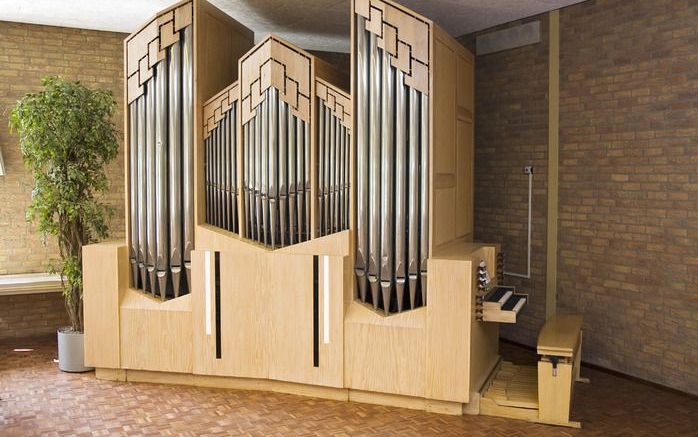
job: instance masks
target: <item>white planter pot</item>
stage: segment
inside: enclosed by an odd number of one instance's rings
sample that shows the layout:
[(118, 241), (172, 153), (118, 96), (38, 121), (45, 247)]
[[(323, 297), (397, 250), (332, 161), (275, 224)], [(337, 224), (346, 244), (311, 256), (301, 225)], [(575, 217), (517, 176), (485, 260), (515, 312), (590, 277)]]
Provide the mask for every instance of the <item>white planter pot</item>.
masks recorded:
[(84, 333), (76, 332), (72, 331), (69, 327), (59, 329), (57, 333), (58, 337), (58, 351), (59, 369), (65, 372), (84, 372), (92, 370), (94, 368), (85, 367), (84, 362)]

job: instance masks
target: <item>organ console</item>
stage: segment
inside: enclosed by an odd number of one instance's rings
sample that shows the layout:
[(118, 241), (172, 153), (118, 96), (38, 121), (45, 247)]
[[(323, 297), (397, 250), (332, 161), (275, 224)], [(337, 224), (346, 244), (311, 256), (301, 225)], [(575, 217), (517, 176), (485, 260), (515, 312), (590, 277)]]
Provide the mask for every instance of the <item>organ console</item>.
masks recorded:
[(496, 246), (473, 242), (473, 186), (474, 56), (433, 22), (390, 0), (356, 0), (352, 2), (352, 60), (350, 72), (341, 72), (291, 43), (270, 35), (254, 46), (251, 32), (203, 0), (185, 0), (159, 14), (125, 41), (126, 123), (127, 241), (103, 243), (84, 247), (86, 363), (97, 368), (97, 377), (271, 390), (338, 399), (404, 406), (451, 414), (479, 411), (480, 390), (501, 366), (498, 353), (498, 323), (514, 323), (527, 298), (502, 284), (502, 261)]

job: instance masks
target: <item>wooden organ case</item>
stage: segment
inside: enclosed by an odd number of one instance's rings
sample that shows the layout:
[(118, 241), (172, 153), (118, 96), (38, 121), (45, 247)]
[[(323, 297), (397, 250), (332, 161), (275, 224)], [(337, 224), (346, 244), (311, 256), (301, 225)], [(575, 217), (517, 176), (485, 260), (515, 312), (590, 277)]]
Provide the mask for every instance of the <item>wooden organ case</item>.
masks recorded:
[[(515, 321), (515, 315), (489, 304), (483, 317), (483, 299), (488, 289), (481, 276), (497, 277), (497, 247), (473, 243), (473, 56), (431, 21), (389, 0), (353, 0), (351, 78), (301, 49), (272, 35), (252, 47), (252, 33), (202, 0), (179, 3), (160, 14), (125, 42), (128, 118), (126, 125), (129, 242), (109, 242), (84, 247), (86, 363), (97, 368), (97, 377), (277, 391), (414, 408), (450, 414), (478, 411), (478, 392), (498, 362), (498, 325), (484, 320)], [(191, 56), (191, 73), (182, 67)]]

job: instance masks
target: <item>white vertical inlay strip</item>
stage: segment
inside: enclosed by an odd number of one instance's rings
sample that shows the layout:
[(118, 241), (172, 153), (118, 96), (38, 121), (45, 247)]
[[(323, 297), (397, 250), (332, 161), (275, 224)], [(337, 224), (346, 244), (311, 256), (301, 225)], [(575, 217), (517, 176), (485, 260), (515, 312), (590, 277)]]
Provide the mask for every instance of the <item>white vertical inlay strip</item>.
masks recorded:
[(329, 273), (330, 269), (329, 256), (324, 256), (323, 259), (323, 340), (324, 344), (329, 344), (330, 340), (330, 314), (329, 316), (330, 306), (329, 302), (330, 300), (330, 275)]
[(205, 306), (204, 310), (205, 326), (205, 334), (209, 337), (212, 333), (211, 308), (211, 293), (212, 289), (211, 285), (211, 257), (212, 253), (209, 251), (205, 251), (204, 256), (204, 267), (205, 279), (204, 277), (205, 287), (204, 291), (205, 295)]

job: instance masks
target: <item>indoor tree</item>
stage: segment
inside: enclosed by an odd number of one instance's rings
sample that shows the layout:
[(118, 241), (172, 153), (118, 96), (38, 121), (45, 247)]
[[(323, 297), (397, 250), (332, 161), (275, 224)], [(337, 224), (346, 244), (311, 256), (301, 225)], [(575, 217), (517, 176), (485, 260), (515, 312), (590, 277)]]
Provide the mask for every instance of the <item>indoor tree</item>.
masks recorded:
[(37, 93), (27, 94), (19, 100), (10, 115), (10, 129), (19, 133), (23, 161), (31, 171), (35, 182), (31, 203), (27, 210), (27, 220), (34, 222), (44, 241), (49, 237), (57, 237), (60, 261), (54, 270), (61, 273), (65, 303), (73, 331), (83, 332), (83, 322), (82, 246), (106, 237), (108, 233), (107, 220), (113, 210), (99, 200), (99, 194), (108, 191), (108, 181), (104, 167), (118, 155), (117, 129), (112, 119), (117, 106), (111, 91), (89, 88), (77, 81), (70, 81), (57, 76), (49, 76), (42, 79), (43, 90)]

